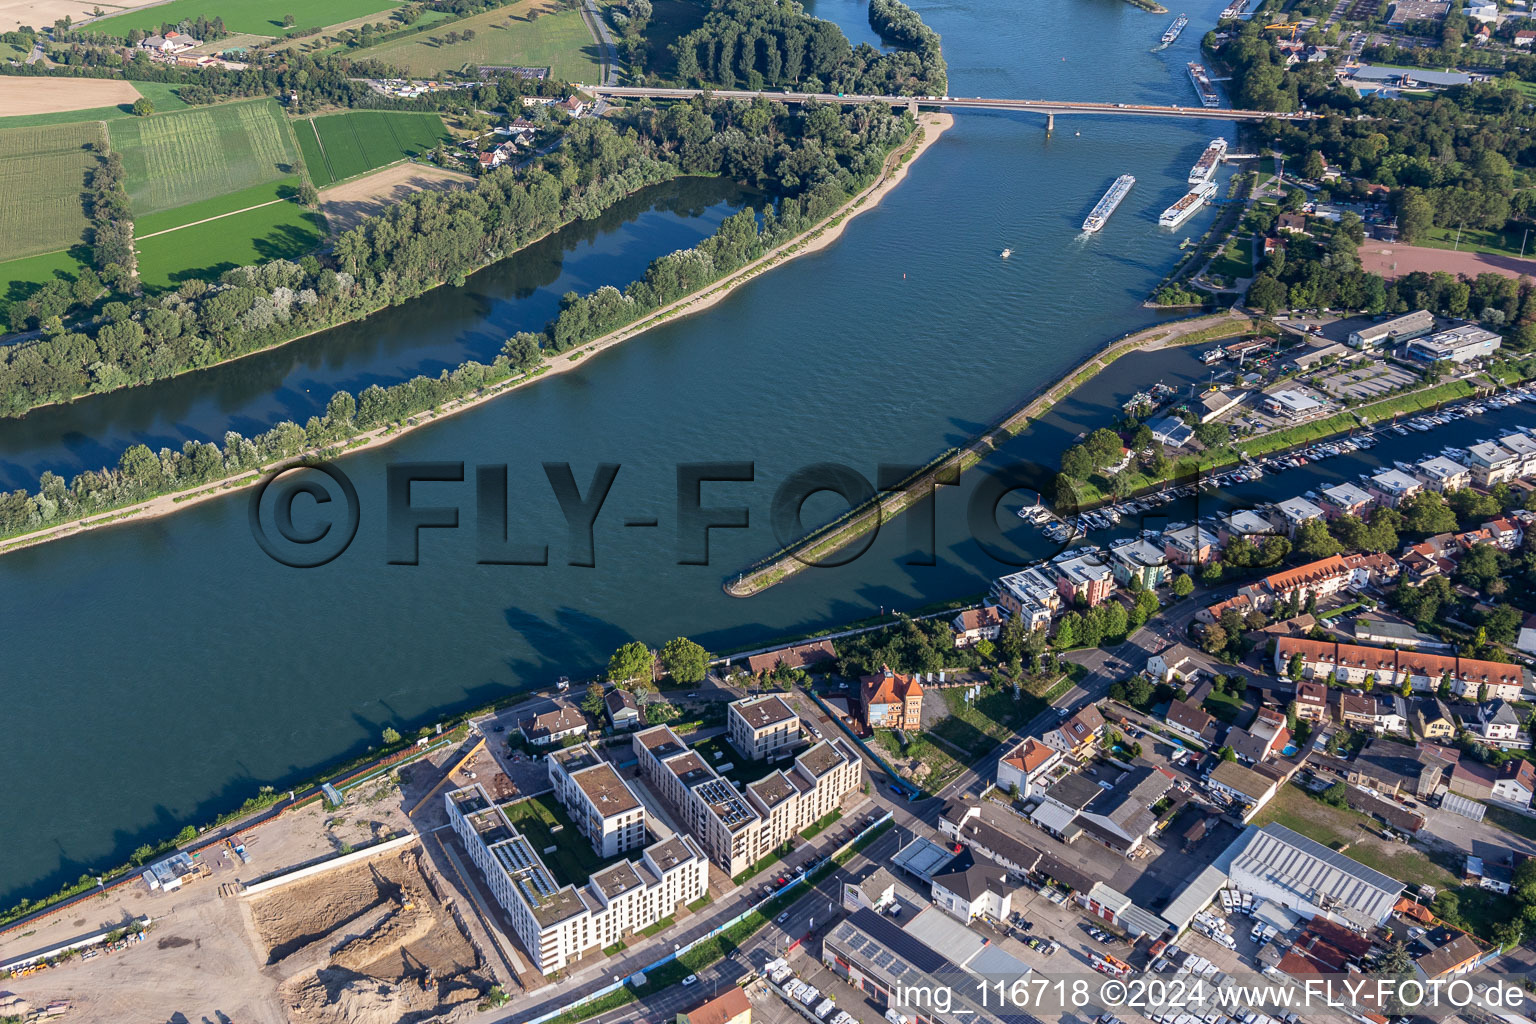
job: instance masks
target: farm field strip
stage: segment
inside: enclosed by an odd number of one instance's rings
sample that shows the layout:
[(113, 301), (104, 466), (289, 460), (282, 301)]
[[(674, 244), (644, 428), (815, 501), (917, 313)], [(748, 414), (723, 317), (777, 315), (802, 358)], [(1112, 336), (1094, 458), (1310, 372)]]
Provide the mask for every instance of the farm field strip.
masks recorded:
[(172, 288), (191, 278), (211, 279), (232, 268), (284, 258), (293, 260), (315, 249), (324, 233), (323, 216), (291, 202), (278, 202), (240, 211), (142, 240), (139, 249), (140, 280), (151, 290)]
[[(399, 0), (309, 0), (301, 5), (284, 0), (172, 0), (172, 2), (99, 19), (86, 25), (89, 30), (123, 36), (132, 28), (155, 32), (163, 22), (175, 23), (201, 16), (208, 18), (222, 17), (227, 31), (267, 36), (282, 36), (303, 28), (329, 26), (379, 12), (386, 12), (399, 5)], [(283, 25), (284, 16), (290, 13), (297, 15), (297, 24), (289, 28)]]
[[(570, 81), (597, 82), (602, 72), (592, 37), (579, 11), (563, 9), (551, 0), (528, 0), (510, 6), (499, 8), (445, 25), (442, 32), (474, 30), (474, 39), (452, 43), (444, 42), (432, 31), (383, 43), (358, 53), (404, 68), (413, 76), (428, 76), (468, 64), (548, 66), (556, 76)], [(528, 13), (537, 8), (541, 13), (535, 20), (528, 20)]]
[(52, 127), (25, 127), (0, 130), (0, 194), (7, 198), (0, 206), (0, 261), (57, 252), (81, 242), (88, 225), (83, 202), (86, 174), (98, 158), (84, 148), (90, 144), (103, 145), (106, 136), (99, 121)]
[(418, 157), (450, 138), (439, 115), (431, 113), (371, 111), (354, 111), (346, 113), (316, 117), (298, 130), (299, 144), (314, 185), (322, 188), (410, 157)]
[(299, 181), (296, 176), (275, 181), (137, 218), (135, 222), (135, 236), (140, 239), (202, 221), (289, 198), (296, 193)]
[(126, 186), (136, 214), (141, 217), (291, 175), (296, 157), (287, 125), (273, 101), (265, 100), (219, 107), (195, 108), (175, 113), (110, 123), (113, 147), (122, 154), (127, 179)]

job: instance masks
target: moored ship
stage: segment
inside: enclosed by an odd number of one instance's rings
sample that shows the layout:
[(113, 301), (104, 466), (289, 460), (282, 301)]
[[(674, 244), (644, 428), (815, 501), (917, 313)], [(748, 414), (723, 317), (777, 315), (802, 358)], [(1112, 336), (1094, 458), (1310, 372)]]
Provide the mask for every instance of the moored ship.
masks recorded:
[(1196, 187), (1164, 211), (1159, 218), (1159, 224), (1164, 227), (1173, 228), (1181, 224), (1196, 212), (1216, 194), (1216, 185), (1208, 181)]
[(1192, 187), (1211, 180), (1227, 152), (1228, 144), (1225, 139), (1218, 138), (1212, 140), (1190, 171), (1187, 180)]
[(1089, 234), (1100, 230), (1128, 193), (1136, 180), (1132, 175), (1124, 174), (1118, 177), (1095, 206), (1083, 223), (1082, 230)]
[(1203, 106), (1213, 108), (1219, 106), (1220, 102), (1219, 94), (1210, 80), (1205, 68), (1200, 64), (1193, 62), (1188, 62), (1189, 75)]
[(1166, 46), (1177, 40), (1180, 35), (1188, 23), (1188, 19), (1187, 15), (1181, 13), (1178, 17), (1163, 34), (1161, 38), (1161, 43)]

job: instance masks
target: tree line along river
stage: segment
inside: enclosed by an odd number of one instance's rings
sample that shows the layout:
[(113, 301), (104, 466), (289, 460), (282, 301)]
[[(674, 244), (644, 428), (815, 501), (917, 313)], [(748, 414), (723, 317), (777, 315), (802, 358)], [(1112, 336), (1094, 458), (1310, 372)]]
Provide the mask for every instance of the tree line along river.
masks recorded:
[[(416, 727), (444, 712), (596, 669), (622, 641), (690, 635), (716, 650), (824, 627), (876, 611), (974, 594), (1007, 568), (971, 539), (964, 506), (972, 482), (939, 497), (936, 566), (908, 565), (915, 544), (904, 524), (882, 531), (867, 554), (845, 567), (809, 572), (748, 602), (725, 597), (721, 579), (778, 546), (769, 513), (775, 489), (802, 466), (839, 461), (873, 481), (881, 464), (925, 463), (1104, 342), (1152, 319), (1138, 304), (1176, 260), (1178, 239), (1204, 231), (1204, 213), (1173, 234), (1157, 228), (1156, 215), (1184, 190), (1188, 167), (1220, 124), (1060, 118), (1051, 138), (1036, 115), (966, 114), (877, 208), (855, 219), (837, 244), (762, 275), (705, 312), (672, 322), (554, 377), (339, 463), (358, 489), (361, 525), (349, 550), (325, 567), (301, 571), (272, 562), (254, 542), (243, 495), (11, 554), (0, 560), (0, 687), (10, 739), (0, 750), (1, 905), (44, 892), (241, 802), (264, 784), (284, 784), (377, 742), (383, 726)], [(0, 426), (0, 476), (6, 487), (113, 461), (126, 445), (250, 433), (318, 411), (333, 390), (389, 382), (495, 350), (511, 331), (544, 323), (564, 290), (629, 282), (653, 256), (692, 244), (749, 197), (730, 185), (675, 182), (469, 279), (352, 326), (163, 385), (90, 400)], [(1187, 102), (1185, 67), (1222, 2), (1190, 7), (1191, 29), (1170, 49), (1151, 53), (1167, 21), (1124, 4), (1056, 0), (1019, 15), (966, 0), (913, 5), (943, 37), (954, 93), (1134, 102)], [(1191, 353), (1176, 351), (1123, 359), (1001, 456), (1044, 461), (1157, 375), (1204, 375)], [(459, 505), (461, 529), (424, 532), (417, 566), (388, 564), (385, 467), (407, 461), (466, 463), (466, 482), (416, 484), (414, 505)], [(704, 505), (749, 507), (749, 528), (711, 531), (708, 565), (679, 565), (677, 464), (751, 461), (752, 482), (703, 484)], [(477, 565), (474, 466), (507, 465), (510, 536), (549, 546), (549, 566)], [(595, 566), (571, 566), (568, 530), (542, 464), (567, 462), (584, 494), (599, 462), (620, 466), (595, 529)], [(1088, 209), (1118, 173), (1134, 173), (1138, 185), (1102, 233), (1084, 240), (1077, 229)], [(816, 12), (845, 24), (855, 42), (869, 38), (863, 4), (822, 0)], [(842, 506), (826, 493), (805, 504), (805, 525), (830, 517)], [(1019, 529), (1007, 506), (999, 519), (1025, 545), (1041, 543)]]

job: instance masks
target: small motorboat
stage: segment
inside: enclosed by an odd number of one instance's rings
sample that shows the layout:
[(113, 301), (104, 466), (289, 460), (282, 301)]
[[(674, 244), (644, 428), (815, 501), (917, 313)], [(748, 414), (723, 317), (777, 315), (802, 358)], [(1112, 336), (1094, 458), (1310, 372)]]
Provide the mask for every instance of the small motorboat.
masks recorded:
[(1000, 257), (1004, 259), (1010, 258), (1013, 250), (1008, 247), (1006, 247), (1001, 250)]

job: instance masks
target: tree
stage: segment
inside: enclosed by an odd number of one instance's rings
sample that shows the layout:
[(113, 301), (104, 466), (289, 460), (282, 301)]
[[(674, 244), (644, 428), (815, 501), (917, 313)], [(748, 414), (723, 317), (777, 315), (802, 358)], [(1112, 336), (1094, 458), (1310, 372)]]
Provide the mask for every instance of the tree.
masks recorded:
[(660, 655), (663, 666), (673, 679), (682, 683), (696, 683), (702, 681), (707, 674), (709, 657), (708, 652), (700, 645), (684, 637), (678, 637), (665, 644)]
[(141, 117), (151, 115), (156, 111), (153, 103), (148, 97), (141, 97), (133, 102), (131, 109), (133, 115)]
[(599, 718), (605, 709), (605, 689), (602, 683), (598, 681), (594, 681), (588, 684), (585, 696), (581, 704), (582, 709), (594, 718)]
[(1298, 554), (1313, 560), (1325, 558), (1340, 553), (1344, 548), (1330, 532), (1325, 522), (1321, 519), (1312, 519), (1304, 522), (1297, 528), (1294, 549)]
[(1399, 237), (1406, 243), (1411, 243), (1422, 238), (1433, 227), (1434, 215), (1434, 207), (1421, 189), (1409, 188), (1404, 191), (1399, 207), (1398, 216)]
[(1218, 623), (1212, 623), (1206, 626), (1201, 641), (1201, 648), (1211, 655), (1218, 654), (1226, 649), (1230, 638), (1228, 632)]
[(607, 672), (608, 680), (624, 688), (631, 688), (625, 685), (639, 679), (649, 682), (652, 678), (654, 660), (650, 651), (643, 643), (632, 641), (618, 648), (610, 659)]
[(1298, 707), (1296, 701), (1292, 700), (1287, 703), (1285, 707), (1285, 713), (1287, 728), (1290, 732), (1295, 733), (1298, 721)]
[(1172, 593), (1178, 598), (1184, 598), (1193, 593), (1194, 585), (1192, 578), (1187, 574), (1179, 574), (1174, 580), (1172, 586)]
[(283, 27), (292, 27), (296, 25), (296, 16), (290, 13), (283, 16)]
[(1258, 276), (1251, 285), (1247, 295), (1247, 305), (1272, 313), (1288, 307), (1288, 291), (1284, 283), (1267, 271)]
[(1228, 746), (1222, 746), (1218, 752), (1221, 760), (1225, 762), (1235, 762), (1237, 757), (1232, 747)]
[(1347, 788), (1343, 782), (1335, 782), (1322, 792), (1319, 798), (1325, 803), (1338, 808), (1347, 808)]
[(1079, 642), (1078, 637), (1081, 630), (1083, 621), (1081, 615), (1075, 611), (1068, 611), (1057, 624), (1054, 642), (1058, 649), (1063, 650), (1076, 646)]
[(303, 205), (312, 208), (317, 207), (319, 200), (318, 191), (312, 183), (305, 181), (300, 184), (298, 194), (299, 202)]
[(393, 745), (401, 741), (401, 735), (397, 730), (392, 727), (385, 727), (382, 732), (382, 740), (385, 745)]
[(1302, 680), (1304, 674), (1305, 660), (1303, 654), (1299, 651), (1290, 658), (1287, 668), (1287, 676), (1294, 682), (1298, 682)]
[(1450, 672), (1447, 669), (1442, 675), (1437, 686), (1436, 693), (1441, 700), (1448, 700), (1452, 695), (1452, 680)]

